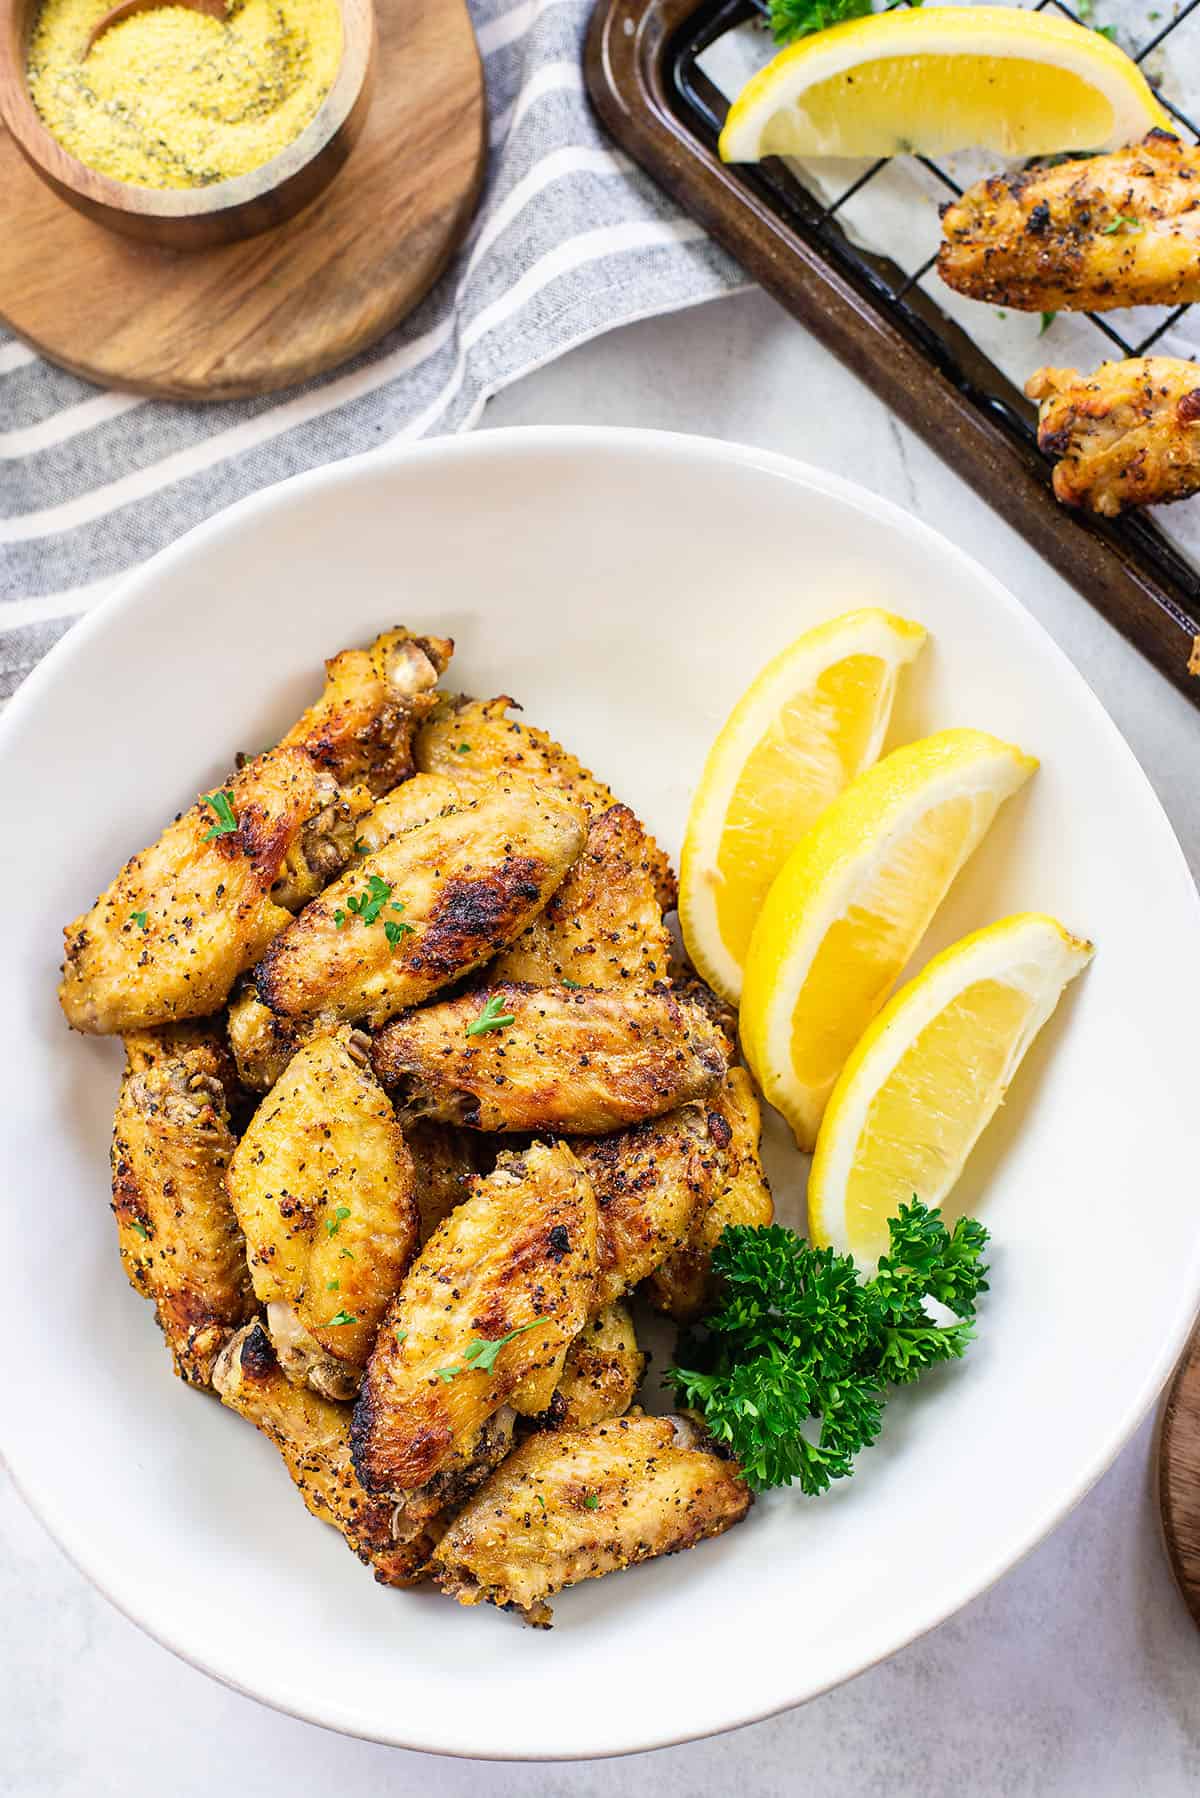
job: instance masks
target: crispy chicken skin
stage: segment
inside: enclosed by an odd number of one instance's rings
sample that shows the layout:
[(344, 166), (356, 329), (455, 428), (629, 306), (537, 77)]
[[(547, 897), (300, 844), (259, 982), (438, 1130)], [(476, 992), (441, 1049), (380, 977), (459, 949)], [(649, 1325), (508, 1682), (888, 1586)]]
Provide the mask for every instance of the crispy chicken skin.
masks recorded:
[[(510, 697), (501, 696), (487, 701), (442, 698), (435, 713), (418, 734), (415, 750), (416, 764), (421, 771), (440, 773), (454, 780), (464, 794), (489, 792), (506, 775), (519, 774), (543, 786), (560, 789), (582, 805), (591, 816), (599, 816), (618, 803), (609, 789), (547, 733), (505, 715), (511, 709), (520, 709)], [(651, 837), (645, 835), (643, 853), (649, 863), (659, 903), (664, 911), (673, 909), (677, 901), (677, 884), (666, 856)]]
[(380, 1321), (416, 1251), (418, 1223), (413, 1162), (389, 1101), (375, 1080), (357, 1038), (346, 1027), (302, 1046), (257, 1110), (232, 1158), (227, 1186), (245, 1237), (256, 1297), (267, 1309), (268, 1327), (285, 1374), (332, 1398), (348, 1398), (356, 1389)]
[(224, 1004), (238, 974), (253, 964), (289, 918), (350, 856), (358, 818), (369, 808), (371, 794), (410, 772), (412, 727), (433, 702), (432, 686), (450, 653), (450, 643), (393, 632), (366, 651), (348, 651), (332, 659), (326, 693), (276, 748), (245, 763), (222, 787), (237, 828), (213, 835), (221, 820), (203, 798), (179, 816), (149, 848), (133, 856), (91, 908), (67, 927), (60, 1001), (72, 1027), (94, 1034), (123, 1033), (176, 1020), (207, 1016)]
[(374, 1568), (376, 1579), (386, 1585), (407, 1586), (421, 1578), (435, 1539), (418, 1528), (407, 1528), (390, 1500), (371, 1499), (362, 1489), (349, 1456), (349, 1408), (292, 1384), (283, 1374), (264, 1328), (255, 1320), (230, 1338), (213, 1371), (213, 1383), (224, 1404), (251, 1422), (276, 1445), (310, 1514), (337, 1529), (360, 1561)]
[(1191, 361), (1160, 356), (1105, 362), (1088, 378), (1073, 369), (1042, 368), (1026, 384), (1026, 394), (1040, 402), (1038, 440), (1043, 453), (1055, 460), (1053, 485), (1060, 502), (1112, 517), (1133, 506), (1172, 502), (1200, 492), (1200, 368)]
[[(513, 941), (559, 885), (584, 845), (585, 829), (581, 813), (558, 794), (520, 782), (396, 836), (348, 870), (272, 942), (255, 973), (259, 997), (272, 1011), (295, 1019), (323, 1015), (377, 1025), (475, 969)], [(369, 922), (358, 909), (373, 891), (382, 896)]]
[(710, 1133), (710, 1114), (707, 1102), (692, 1102), (627, 1130), (591, 1139), (574, 1139), (572, 1145), (592, 1184), (598, 1207), (598, 1246), (597, 1307), (608, 1305), (633, 1289), (685, 1243), (698, 1217), (708, 1208), (723, 1166), (720, 1148)]
[(419, 1237), (422, 1248), (454, 1209), (471, 1196), (476, 1175), (484, 1171), (480, 1163), (480, 1139), (465, 1129), (417, 1119), (405, 1125), (405, 1135), (414, 1162), (416, 1199), (419, 1216)]
[[(598, 1135), (663, 1113), (708, 1091), (724, 1074), (730, 1049), (726, 1039), (698, 1007), (679, 1001), (668, 990), (571, 990), (509, 983), (468, 993), (398, 1018), (379, 1035), (374, 1046), (374, 1068), (385, 1086), (400, 1086), (403, 1111), (494, 1133), (546, 1131)], [(477, 1029), (495, 1016), (498, 1026)]]
[[(536, 1144), (524, 1153), (503, 1155), (491, 1176), (477, 1180), (471, 1197), (451, 1213), (421, 1252), (381, 1326), (355, 1411), (352, 1437), (355, 1465), (368, 1491), (400, 1495), (467, 1461), (481, 1426), (504, 1405), (535, 1414), (546, 1409), (561, 1375), (566, 1350), (594, 1308), (596, 1207), (590, 1184), (567, 1147)], [(517, 1331), (499, 1350), (473, 1347), (497, 1342)]]
[(489, 980), (551, 985), (566, 981), (581, 986), (649, 985), (664, 978), (669, 958), (669, 938), (655, 890), (653, 846), (632, 812), (621, 804), (592, 819), (583, 852), (547, 905), (489, 971)]
[[(231, 1002), (228, 1014), (228, 1033), (242, 1085), (252, 1091), (266, 1091), (274, 1084), (301, 1042), (323, 1027), (320, 1020), (292, 1020), (277, 1015), (259, 999), (252, 982), (247, 981)], [(457, 792), (451, 782), (437, 775), (415, 775), (374, 804), (368, 812), (356, 819), (353, 848), (357, 855), (372, 854), (406, 830), (429, 822), (457, 804)]]
[(543, 1432), (528, 1439), (496, 1472), (456, 1518), (437, 1545), (431, 1569), (442, 1590), (465, 1605), (485, 1601), (520, 1611), (528, 1623), (546, 1627), (552, 1621), (548, 1599), (566, 1586), (692, 1546), (731, 1527), (746, 1515), (752, 1500), (734, 1462), (720, 1459), (687, 1419), (632, 1414), (581, 1429)]
[(298, 1022), (278, 1016), (262, 1003), (251, 981), (240, 986), (229, 1004), (226, 1018), (228, 1039), (241, 1085), (249, 1092), (260, 1093), (268, 1091), (280, 1077), (302, 1042), (323, 1028), (319, 1021)]
[(615, 1303), (605, 1306), (581, 1331), (568, 1348), (561, 1378), (546, 1412), (537, 1421), (545, 1427), (579, 1429), (625, 1413), (631, 1404), (644, 1374), (645, 1357), (639, 1349), (632, 1317), (625, 1305)]
[(435, 684), (450, 662), (454, 646), (452, 640), (415, 635), (399, 627), (378, 637), (368, 649), (347, 649), (325, 661), (325, 691), (282, 739), (282, 745), (301, 748), (317, 766), (327, 769), (340, 785), (364, 784), (375, 797), (408, 778), (413, 772), (413, 741), (416, 729), (436, 706)]
[(180, 1378), (194, 1385), (208, 1385), (214, 1359), (226, 1335), (252, 1314), (253, 1302), (243, 1239), (225, 1189), (226, 1170), (234, 1150), (223, 1076), (230, 1062), (218, 1029), (184, 1025), (129, 1037), (127, 1066), (116, 1109), (111, 1153), (113, 1202), (123, 1266), (133, 1287), (151, 1300)]
[(298, 749), (275, 749), (243, 767), (225, 787), (238, 827), (214, 838), (215, 813), (201, 801), (187, 809), (150, 848), (133, 857), (90, 911), (68, 926), (60, 1001), (72, 1027), (93, 1034), (125, 1033), (157, 1024), (211, 1014), (223, 1004), (237, 975), (254, 962), (290, 917), (271, 893), (304, 826), (336, 796), (336, 785)]
[(726, 1225), (768, 1225), (774, 1217), (773, 1202), (760, 1157), (761, 1110), (748, 1073), (735, 1065), (709, 1100), (707, 1120), (710, 1139), (717, 1145), (717, 1172), (710, 1203), (698, 1207), (685, 1244), (661, 1263), (648, 1282), (645, 1292), (651, 1303), (681, 1323), (693, 1321), (707, 1306), (712, 1296), (711, 1255)]
[(948, 286), (975, 299), (1020, 310), (1104, 310), (1145, 305), (1175, 305), (1200, 299), (1200, 147), (1184, 144), (1170, 133), (1156, 128), (1140, 144), (1095, 157), (1030, 168), (978, 182), (945, 208), (938, 272)]

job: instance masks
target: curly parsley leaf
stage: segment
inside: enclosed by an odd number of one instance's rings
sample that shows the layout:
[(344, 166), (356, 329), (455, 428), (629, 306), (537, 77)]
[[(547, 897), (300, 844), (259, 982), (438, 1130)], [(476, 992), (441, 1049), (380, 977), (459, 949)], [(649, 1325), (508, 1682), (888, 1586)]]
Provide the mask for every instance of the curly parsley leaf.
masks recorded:
[[(748, 1483), (756, 1490), (796, 1482), (811, 1496), (852, 1473), (858, 1453), (878, 1440), (889, 1387), (910, 1382), (930, 1367), (962, 1355), (971, 1336), (978, 1294), (988, 1289), (982, 1253), (989, 1236), (980, 1224), (963, 1218), (948, 1232), (938, 1213), (915, 1200), (889, 1222), (889, 1249), (871, 1280), (861, 1280), (852, 1258), (818, 1248), (781, 1226), (727, 1226), (712, 1256), (721, 1291), (720, 1304), (679, 1344), (678, 1361), (664, 1377), (685, 1402), (703, 1413), (709, 1432), (738, 1458)], [(927, 1298), (945, 1306), (958, 1321), (941, 1326), (925, 1311)]]

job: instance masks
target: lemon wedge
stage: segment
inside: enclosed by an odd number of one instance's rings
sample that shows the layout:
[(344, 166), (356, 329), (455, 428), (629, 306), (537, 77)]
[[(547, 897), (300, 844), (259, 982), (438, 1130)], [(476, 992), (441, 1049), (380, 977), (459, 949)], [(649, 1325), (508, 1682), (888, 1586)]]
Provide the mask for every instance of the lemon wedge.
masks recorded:
[(786, 861), (769, 892), (748, 945), (740, 1017), (741, 1046), (765, 1096), (788, 1119), (800, 1148), (811, 1151), (830, 1090), (862, 1032), (883, 1003), (961, 867), (985, 834), (1002, 802), (1026, 782), (1038, 763), (1013, 746), (976, 730), (950, 729), (896, 750), (862, 774), (829, 806)]
[(842, 615), (804, 634), (766, 665), (740, 699), (709, 752), (690, 810), (681, 854), (679, 910), (681, 929), (690, 959), (711, 987), (735, 1005), (741, 996), (743, 964), (752, 929), (773, 879), (805, 831), (852, 778), (877, 759), (888, 724), (900, 669), (916, 655), (926, 637), (923, 627), (876, 608), (865, 608)]
[(1107, 150), (1135, 141), (1155, 126), (1170, 128), (1170, 120), (1133, 60), (1104, 36), (1051, 12), (992, 6), (934, 7), (884, 12), (845, 22), (785, 48), (745, 86), (732, 107), (720, 140), (720, 155), (728, 162), (756, 161), (767, 155), (806, 157), (885, 157), (909, 151), (934, 158), (975, 145), (1011, 158), (1082, 149)]
[(834, 1088), (820, 1129), (809, 1185), (809, 1232), (813, 1241), (872, 1265), (888, 1247), (887, 1220), (915, 1195), (931, 1207), (942, 1204), (954, 1185), (972, 1147), (996, 1111), (1026, 1051), (1055, 1008), (1067, 984), (1088, 964), (1094, 950), (1049, 916), (1029, 913), (1009, 917), (960, 941), (935, 958), (891, 1000), (860, 1039)]

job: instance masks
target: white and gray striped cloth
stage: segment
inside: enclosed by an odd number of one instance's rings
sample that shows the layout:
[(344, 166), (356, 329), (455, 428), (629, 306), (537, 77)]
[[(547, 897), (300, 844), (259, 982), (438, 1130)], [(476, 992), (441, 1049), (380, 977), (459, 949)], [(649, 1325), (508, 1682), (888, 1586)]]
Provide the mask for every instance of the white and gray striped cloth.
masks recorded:
[(724, 294), (742, 282), (734, 265), (604, 138), (587, 105), (580, 52), (591, 0), (469, 0), (487, 78), (491, 141), (487, 188), (473, 230), (451, 269), (417, 311), (375, 348), (334, 374), (284, 395), (205, 408), (101, 391), (50, 365), (0, 329), (0, 698), (7, 695), (77, 616), (104, 595), (121, 575), (200, 521), (245, 494), (300, 471), (371, 448), (386, 440), (471, 428), (488, 398), (522, 375), (606, 329)]

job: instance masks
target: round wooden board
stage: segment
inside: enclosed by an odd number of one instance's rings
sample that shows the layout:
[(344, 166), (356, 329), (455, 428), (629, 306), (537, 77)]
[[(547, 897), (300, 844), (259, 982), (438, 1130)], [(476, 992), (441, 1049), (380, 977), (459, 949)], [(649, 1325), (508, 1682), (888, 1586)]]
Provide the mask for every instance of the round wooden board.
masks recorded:
[(1200, 1330), (1198, 1326), (1171, 1381), (1161, 1414), (1158, 1437), (1158, 1482), (1160, 1513), (1167, 1554), (1175, 1579), (1194, 1620), (1200, 1625)]
[(290, 222), (246, 241), (187, 253), (145, 246), (93, 224), (56, 196), (28, 166), (5, 131), (0, 128), (0, 187), (5, 224), (0, 233), (0, 316), (47, 358), (98, 384), (188, 400), (216, 400), (268, 393), (328, 371), (373, 343), (419, 303), (445, 265), (469, 224), (482, 180), (486, 151), (486, 109), (479, 55), (463, 0), (379, 0), (377, 81), (367, 121), (345, 167), (316, 201)]

